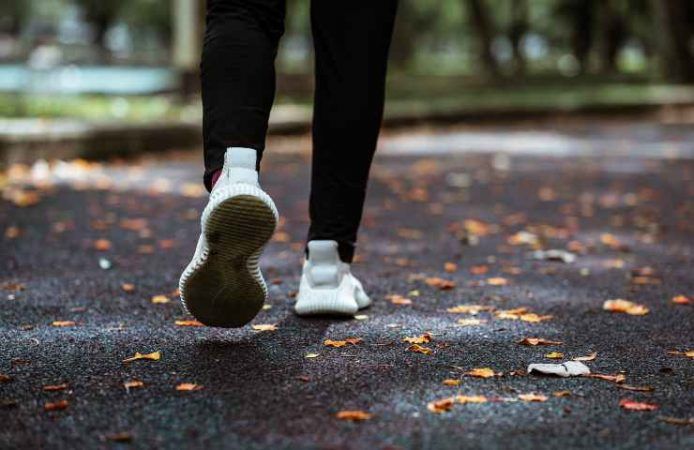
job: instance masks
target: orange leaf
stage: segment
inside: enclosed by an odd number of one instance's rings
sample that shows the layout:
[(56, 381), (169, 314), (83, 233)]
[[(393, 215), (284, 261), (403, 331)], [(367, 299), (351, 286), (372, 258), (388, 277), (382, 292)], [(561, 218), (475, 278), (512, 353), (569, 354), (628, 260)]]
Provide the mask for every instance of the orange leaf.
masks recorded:
[(160, 360), (161, 356), (161, 355), (160, 351), (156, 351), (148, 354), (142, 354), (138, 352), (132, 357), (123, 360), (124, 363), (127, 363), (138, 360), (151, 360), (156, 361)]
[(67, 409), (69, 405), (69, 401), (67, 400), (58, 400), (60, 401), (53, 402), (49, 402), (44, 404), (44, 411), (56, 411), (63, 410)]
[(76, 326), (76, 322), (72, 321), (54, 321), (53, 323), (52, 321), (52, 326), (57, 327), (71, 327)]
[(450, 411), (454, 405), (455, 400), (454, 397), (449, 397), (443, 399), (430, 402), (427, 404), (427, 408), (430, 412), (438, 414), (445, 412)]
[(658, 409), (658, 405), (652, 403), (638, 402), (628, 399), (622, 399), (619, 403), (620, 407), (627, 410), (638, 411), (653, 411)]
[(412, 344), (418, 344), (427, 343), (432, 341), (432, 337), (430, 333), (425, 333), (423, 334), (418, 336), (412, 337), (407, 337), (403, 338), (403, 342), (409, 343)]
[(444, 270), (448, 273), (453, 273), (457, 271), (458, 267), (456, 263), (450, 262), (446, 262), (444, 265)]
[(425, 279), (425, 283), (430, 286), (437, 288), (441, 290), (450, 290), (454, 288), (456, 284), (453, 281), (444, 279), (437, 277), (430, 277)]
[(107, 251), (111, 249), (111, 243), (109, 240), (105, 239), (99, 239), (95, 241), (94, 241), (93, 245), (96, 250), (101, 251)]
[(49, 385), (43, 386), (43, 391), (50, 392), (61, 391), (67, 389), (68, 385), (67, 383), (62, 383), (64, 384), (54, 385)]
[(132, 381), (127, 381), (123, 384), (126, 390), (128, 390), (134, 388), (139, 388), (144, 387), (144, 383), (142, 381), (136, 380), (130, 380)]
[(460, 404), (475, 403), (483, 403), (487, 402), (487, 398), (484, 396), (467, 396), (459, 395), (455, 397), (455, 401)]
[(488, 285), (497, 286), (503, 286), (508, 284), (508, 280), (506, 278), (500, 277), (491, 277), (493, 278), (488, 278), (486, 281)]
[(411, 300), (405, 297), (398, 294), (393, 294), (386, 297), (392, 304), (399, 305), (409, 305), (413, 302)]
[(484, 378), (490, 378), (498, 375), (500, 375), (496, 373), (490, 368), (486, 367), (484, 368), (475, 368), (467, 372), (465, 374), (473, 377)]
[(692, 303), (692, 299), (688, 297), (683, 295), (676, 295), (678, 296), (673, 297), (671, 301), (676, 304), (684, 305), (688, 305)]
[(275, 324), (255, 324), (251, 326), (254, 331), (262, 332), (269, 331), (271, 331), (269, 332), (278, 330)]
[(545, 346), (562, 345), (562, 342), (558, 341), (554, 341), (541, 338), (525, 338), (518, 342), (518, 344), (529, 346)]
[(203, 389), (203, 386), (193, 383), (181, 383), (175, 387), (176, 392), (177, 391), (195, 391)]
[(528, 393), (530, 394), (522, 394), (518, 395), (518, 398), (523, 401), (528, 402), (543, 402), (547, 401), (548, 397), (544, 395), (540, 394)]
[(151, 298), (151, 303), (158, 304), (165, 304), (170, 302), (170, 300), (167, 296), (163, 295), (156, 295)]
[(606, 300), (603, 305), (603, 309), (608, 311), (620, 313), (625, 313), (631, 315), (645, 315), (649, 313), (649, 309), (642, 305), (637, 304), (627, 300), (621, 299), (613, 299), (611, 300)]
[(575, 361), (591, 361), (595, 360), (597, 356), (597, 352), (594, 352), (588, 355), (574, 358), (572, 359)]
[(205, 325), (196, 320), (176, 320), (175, 323), (176, 326), (187, 327), (200, 327)]
[(362, 421), (372, 419), (373, 415), (364, 411), (358, 410), (344, 410), (340, 411), (336, 414), (336, 418), (340, 420), (353, 421)]
[(416, 344), (411, 344), (413, 345), (409, 346), (407, 350), (412, 351), (410, 352), (420, 353), (426, 355), (432, 354), (432, 350), (430, 348)]
[(461, 384), (461, 380), (457, 379), (445, 379), (444, 381), (443, 379), (443, 384), (447, 386), (458, 386)]

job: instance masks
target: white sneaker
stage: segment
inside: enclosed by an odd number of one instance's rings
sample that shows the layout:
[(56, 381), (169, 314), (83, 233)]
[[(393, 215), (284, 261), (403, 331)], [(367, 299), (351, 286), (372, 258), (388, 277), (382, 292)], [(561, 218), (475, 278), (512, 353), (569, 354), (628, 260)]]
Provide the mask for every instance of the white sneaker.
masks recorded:
[(359, 280), (351, 274), (350, 265), (339, 260), (337, 241), (330, 240), (315, 240), (308, 243), (308, 259), (304, 262), (303, 269), (295, 310), (298, 315), (319, 315), (328, 314), (353, 316), (358, 310), (369, 306), (371, 302)]
[(261, 308), (267, 296), (267, 288), (258, 265), (259, 258), (263, 248), (271, 237), (278, 221), (278, 213), (273, 201), (259, 186), (256, 168), (256, 150), (235, 147), (227, 149), (223, 169), (210, 195), (208, 203), (202, 214), (201, 221), (202, 230), (193, 259), (188, 265), (181, 276), (179, 286), (183, 307), (199, 321), (209, 326), (228, 327), (240, 327), (252, 320)]

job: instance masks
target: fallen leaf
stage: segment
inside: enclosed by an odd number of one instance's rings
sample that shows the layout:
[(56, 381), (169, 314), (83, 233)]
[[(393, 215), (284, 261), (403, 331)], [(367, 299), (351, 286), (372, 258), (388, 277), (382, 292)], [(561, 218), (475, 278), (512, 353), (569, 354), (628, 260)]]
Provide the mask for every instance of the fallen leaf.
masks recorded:
[(634, 386), (623, 384), (618, 384), (617, 387), (621, 389), (630, 390), (628, 391), (645, 392), (653, 392), (654, 388), (650, 386)]
[(652, 403), (638, 402), (628, 399), (623, 399), (619, 401), (619, 406), (624, 409), (634, 411), (653, 411), (658, 409), (658, 405)]
[(457, 379), (444, 379), (443, 382), (444, 385), (449, 386), (458, 386), (461, 384), (461, 380)]
[(252, 325), (252, 330), (259, 332), (267, 332), (276, 331), (278, 327), (274, 324), (256, 324)]
[(408, 298), (405, 297), (398, 294), (392, 294), (386, 297), (392, 304), (399, 305), (408, 305), (412, 304), (412, 301)]
[(494, 309), (493, 307), (484, 305), (467, 304), (465, 305), (459, 305), (447, 309), (447, 313), (464, 314), (468, 314), (475, 315), (482, 311), (490, 311)]
[(606, 300), (603, 305), (603, 309), (608, 311), (620, 313), (625, 313), (631, 315), (644, 315), (648, 314), (649, 310), (648, 308), (642, 305), (637, 304), (627, 300), (621, 299), (614, 299), (610, 300)]
[(404, 342), (412, 344), (418, 344), (427, 343), (432, 341), (432, 335), (429, 333), (425, 333), (423, 334), (418, 336), (410, 337), (406, 337), (402, 339), (403, 341)]
[(450, 290), (454, 288), (456, 284), (453, 281), (444, 279), (437, 277), (430, 277), (425, 279), (425, 283), (430, 286), (437, 288), (441, 290)]
[(203, 386), (193, 383), (180, 383), (182, 384), (178, 384), (175, 388), (176, 391), (195, 391), (203, 389)]
[(413, 344), (407, 348), (407, 350), (412, 352), (419, 353), (426, 355), (432, 354), (432, 350), (430, 348), (417, 344)]
[(625, 375), (623, 374), (610, 375), (608, 374), (587, 374), (583, 376), (585, 376), (590, 378), (594, 378), (603, 380), (616, 383), (623, 383), (626, 379)]
[(364, 411), (358, 410), (344, 410), (340, 411), (336, 414), (336, 418), (340, 420), (351, 421), (362, 421), (371, 419), (373, 416), (372, 414)]
[(187, 327), (200, 327), (205, 325), (196, 320), (192, 319), (193, 320), (176, 320), (175, 323), (176, 326)]
[(62, 383), (64, 384), (54, 385), (47, 385), (42, 387), (43, 391), (49, 392), (62, 391), (66, 389), (67, 389), (68, 385), (67, 383)]
[(146, 354), (142, 354), (138, 352), (132, 357), (123, 360), (124, 363), (127, 363), (138, 360), (151, 360), (156, 361), (160, 360), (161, 356), (161, 352), (159, 351), (158, 351)]
[(672, 355), (681, 356), (685, 356), (689, 358), (694, 358), (694, 350), (688, 350), (686, 351), (668, 351), (668, 354)]
[(518, 395), (518, 398), (523, 401), (528, 402), (544, 402), (548, 400), (548, 397), (544, 395), (540, 394), (528, 393), (530, 394), (522, 394)]
[(127, 390), (135, 388), (139, 388), (144, 387), (144, 383), (142, 381), (136, 380), (131, 380), (123, 383), (125, 389)]
[(541, 338), (525, 338), (518, 342), (518, 344), (529, 346), (545, 346), (562, 345), (562, 342), (558, 341), (554, 341)]
[(156, 295), (151, 298), (151, 303), (156, 304), (165, 304), (170, 302), (171, 300), (165, 295)]
[(682, 426), (683, 425), (694, 425), (694, 418), (680, 418), (664, 416), (662, 416), (658, 418), (664, 422), (669, 424)]
[(438, 414), (445, 412), (450, 411), (454, 405), (455, 401), (454, 397), (449, 397), (443, 399), (430, 402), (427, 404), (427, 408), (430, 412)]
[(76, 322), (72, 321), (53, 321), (52, 324), (52, 326), (57, 327), (71, 327), (76, 326)]
[(7, 383), (12, 381), (13, 379), (12, 377), (7, 375), (3, 374), (0, 373), (0, 383)]
[(112, 246), (110, 241), (106, 239), (98, 239), (94, 241), (93, 246), (97, 251), (106, 251), (110, 250)]
[(521, 321), (523, 321), (533, 323), (537, 323), (548, 320), (552, 319), (554, 317), (551, 315), (539, 315), (535, 313), (525, 313), (527, 314), (523, 314), (519, 317)]
[(458, 267), (456, 263), (451, 262), (447, 262), (444, 264), (444, 268), (445, 272), (449, 273), (453, 273), (457, 271), (458, 269)]
[(475, 318), (466, 318), (462, 319), (458, 319), (457, 323), (462, 326), (474, 326), (482, 324), (488, 322), (485, 320), (483, 320)]
[(493, 286), (504, 286), (508, 284), (508, 280), (506, 278), (500, 277), (491, 277), (493, 278), (488, 278), (486, 281), (487, 284)]
[(595, 360), (597, 356), (597, 352), (594, 352), (586, 356), (576, 357), (571, 360), (576, 361), (591, 361)]
[(567, 390), (562, 390), (564, 391), (557, 391), (553, 392), (553, 396), (558, 398), (571, 396), (571, 392)]
[(58, 400), (60, 401), (52, 402), (48, 402), (44, 404), (44, 411), (56, 411), (63, 410), (67, 409), (69, 405), (69, 401), (67, 400)]
[(501, 374), (499, 374), (494, 372), (491, 368), (486, 367), (484, 368), (475, 368), (465, 373), (466, 375), (479, 378), (488, 378), (496, 376)]
[(307, 353), (304, 357), (310, 359), (318, 357), (320, 355), (317, 353)]
[(547, 354), (546, 353), (545, 357), (551, 359), (560, 359), (564, 358), (564, 353), (558, 352), (551, 352)]
[(344, 340), (334, 340), (328, 339), (324, 341), (324, 345), (329, 347), (338, 348), (343, 347), (349, 344), (353, 345), (357, 345), (358, 343), (362, 342), (362, 339), (358, 338), (348, 338)]
[(121, 288), (124, 292), (129, 293), (133, 292), (135, 289), (135, 285), (131, 283), (122, 283), (121, 286)]
[(128, 432), (117, 432), (119, 433), (115, 433), (104, 435), (104, 439), (115, 442), (131, 442), (133, 438), (132, 434)]
[(484, 403), (488, 401), (488, 399), (484, 396), (469, 396), (459, 395), (455, 397), (455, 401), (460, 404), (475, 403)]
[(683, 305), (687, 305), (692, 304), (692, 302), (691, 298), (683, 295), (678, 295), (674, 297), (671, 299), (672, 303)]

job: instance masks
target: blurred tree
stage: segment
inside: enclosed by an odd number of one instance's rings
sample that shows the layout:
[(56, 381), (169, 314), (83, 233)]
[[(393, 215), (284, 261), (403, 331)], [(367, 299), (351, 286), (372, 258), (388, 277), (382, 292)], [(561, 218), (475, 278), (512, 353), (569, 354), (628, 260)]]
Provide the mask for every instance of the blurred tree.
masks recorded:
[(595, 8), (595, 0), (559, 0), (556, 5), (554, 13), (560, 20), (560, 27), (562, 21), (567, 25), (571, 50), (579, 65), (579, 69), (581, 73), (587, 72), (589, 68), (589, 61), (590, 51), (593, 45), (594, 37), (593, 31), (595, 16), (594, 12)]
[(493, 24), (489, 16), (484, 0), (466, 0), (468, 11), (468, 15), (476, 35), (479, 57), (486, 74), (496, 78), (500, 76), (499, 66), (492, 49), (492, 44), (494, 36)]
[(603, 0), (598, 2), (599, 24), (600, 28), (599, 33), (599, 68), (602, 73), (614, 73), (616, 69), (617, 56), (620, 49), (626, 39), (626, 28), (624, 20), (619, 9), (619, 0)]
[(8, 33), (13, 36), (18, 36), (24, 24), (30, 16), (30, 3), (26, 1), (10, 1), (6, 2), (0, 2), (0, 32)]
[(108, 56), (108, 51), (106, 47), (106, 34), (108, 30), (114, 23), (123, 4), (123, 0), (76, 0), (76, 3), (80, 5), (84, 10), (86, 18), (94, 27), (94, 37), (93, 42), (100, 54), (100, 57), (104, 58)]
[(513, 69), (516, 74), (522, 74), (525, 70), (525, 58), (521, 48), (521, 41), (523, 37), (527, 32), (529, 28), (528, 23), (528, 4), (527, 0), (511, 1), (511, 21), (508, 32), (509, 40), (511, 44), (513, 53)]
[(660, 51), (665, 76), (672, 81), (683, 82), (694, 82), (694, 55), (692, 51), (691, 41), (694, 36), (694, 7), (690, 0), (652, 0), (652, 5), (655, 15), (658, 32)]

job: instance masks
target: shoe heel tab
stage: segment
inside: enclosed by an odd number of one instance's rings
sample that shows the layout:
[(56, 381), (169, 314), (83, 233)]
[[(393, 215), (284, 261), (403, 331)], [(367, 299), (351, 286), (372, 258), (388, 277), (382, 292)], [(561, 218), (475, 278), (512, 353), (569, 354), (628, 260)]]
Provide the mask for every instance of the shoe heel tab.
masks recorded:
[(249, 169), (255, 171), (257, 162), (257, 152), (255, 149), (240, 147), (230, 147), (226, 149), (225, 158), (225, 167), (230, 168), (240, 168)]
[(314, 240), (308, 242), (308, 261), (311, 263), (328, 263), (335, 264), (339, 261), (338, 248), (337, 242), (333, 240)]

